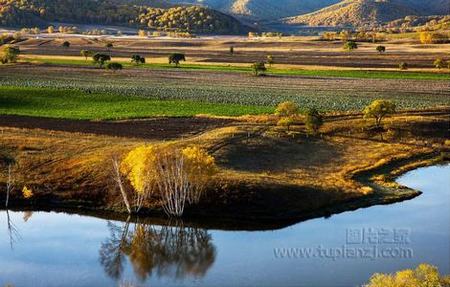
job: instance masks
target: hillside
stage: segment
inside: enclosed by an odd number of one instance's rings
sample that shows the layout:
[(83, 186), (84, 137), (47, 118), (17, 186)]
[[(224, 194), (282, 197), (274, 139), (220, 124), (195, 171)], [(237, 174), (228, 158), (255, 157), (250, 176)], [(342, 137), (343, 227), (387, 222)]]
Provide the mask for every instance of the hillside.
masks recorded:
[(437, 14), (448, 14), (448, 7), (450, 7), (450, 0), (439, 0), (429, 3), (432, 1), (406, 0), (345, 0), (339, 3), (308, 14), (287, 18), (285, 22), (291, 24), (303, 24), (313, 26), (348, 26), (359, 27), (374, 26), (411, 15), (419, 15), (423, 16)]
[[(197, 33), (234, 34), (246, 32), (246, 28), (238, 21), (232, 17), (208, 8), (195, 6), (172, 7), (164, 9), (146, 5), (136, 5), (140, 1), (110, 0), (86, 0), (82, 1), (74, 0), (0, 0), (0, 25), (14, 27), (26, 27), (37, 26), (44, 27), (51, 22), (60, 22), (80, 24), (124, 25), (139, 28), (148, 28), (152, 29), (182, 31)], [(161, 1), (153, 1), (149, 0), (141, 3), (155, 3), (155, 6), (161, 7)]]
[(339, 2), (341, 0), (276, 0), (278, 1), (270, 0), (171, 0), (170, 3), (177, 4), (185, 3), (207, 6), (212, 8), (234, 16), (259, 20), (272, 20), (311, 12)]

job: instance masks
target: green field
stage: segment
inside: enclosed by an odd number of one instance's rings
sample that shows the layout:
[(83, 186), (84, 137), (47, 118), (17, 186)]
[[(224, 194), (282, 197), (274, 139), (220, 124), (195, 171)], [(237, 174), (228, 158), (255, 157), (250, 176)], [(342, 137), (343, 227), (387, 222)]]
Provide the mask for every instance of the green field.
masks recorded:
[(273, 112), (273, 108), (269, 107), (236, 105), (237, 104), (219, 104), (188, 101), (175, 101), (151, 100), (141, 97), (133, 96), (125, 97), (116, 95), (97, 93), (90, 94), (82, 91), (59, 90), (44, 88), (34, 88), (6, 87), (2, 86), (0, 89), (0, 114), (22, 115), (74, 119), (114, 119), (137, 118), (156, 116), (193, 116), (199, 114), (206, 114), (222, 116), (236, 116), (248, 114), (254, 114), (269, 113)]
[[(272, 75), (286, 75), (299, 76), (322, 77), (334, 77), (357, 78), (390, 79), (404, 79), (427, 80), (446, 80), (450, 81), (450, 73), (442, 72), (420, 72), (398, 71), (341, 70), (318, 70), (277, 68), (275, 64), (274, 68), (268, 68), (267, 74)], [(125, 62), (117, 61), (124, 65), (125, 68), (168, 69), (195, 70), (228, 72), (249, 73), (253, 72), (250, 67), (227, 65), (215, 65), (187, 64), (181, 63), (180, 67), (176, 68), (172, 65), (166, 64), (148, 63), (138, 66), (133, 65), (129, 62)], [(87, 61), (79, 59), (31, 58), (29, 61), (46, 64), (61, 65), (92, 66), (92, 62), (89, 58)]]

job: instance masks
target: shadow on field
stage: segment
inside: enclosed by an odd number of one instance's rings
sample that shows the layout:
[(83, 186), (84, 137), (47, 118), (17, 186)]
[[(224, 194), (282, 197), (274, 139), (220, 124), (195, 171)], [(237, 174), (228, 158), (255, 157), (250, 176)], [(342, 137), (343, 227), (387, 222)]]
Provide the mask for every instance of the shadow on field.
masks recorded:
[(219, 163), (230, 169), (255, 172), (262, 172), (266, 171), (281, 172), (286, 171), (300, 167), (308, 166), (312, 168), (325, 165), (341, 155), (337, 147), (320, 139), (303, 137), (294, 139), (286, 138), (252, 137), (254, 138), (243, 139), (239, 143), (234, 141), (240, 141), (231, 139), (232, 142), (220, 151)]

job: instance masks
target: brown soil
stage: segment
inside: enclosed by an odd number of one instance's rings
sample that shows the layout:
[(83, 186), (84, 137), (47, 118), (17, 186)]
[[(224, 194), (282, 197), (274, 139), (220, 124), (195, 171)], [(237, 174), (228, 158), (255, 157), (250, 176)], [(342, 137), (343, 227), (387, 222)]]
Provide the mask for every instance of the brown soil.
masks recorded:
[(206, 130), (223, 126), (232, 122), (231, 120), (223, 119), (216, 119), (196, 117), (188, 118), (183, 117), (177, 118), (154, 118), (142, 120), (112, 121), (98, 121), (72, 120), (22, 116), (4, 115), (0, 115), (0, 125), (3, 127), (8, 127), (51, 130), (56, 131), (74, 132), (123, 137), (127, 137), (158, 140), (167, 139), (171, 139), (200, 133)]

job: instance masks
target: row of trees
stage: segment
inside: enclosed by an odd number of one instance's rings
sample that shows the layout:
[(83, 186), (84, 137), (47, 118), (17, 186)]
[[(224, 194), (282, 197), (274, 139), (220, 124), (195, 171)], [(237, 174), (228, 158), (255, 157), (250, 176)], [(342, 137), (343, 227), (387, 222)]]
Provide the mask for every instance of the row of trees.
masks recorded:
[[(364, 118), (373, 119), (375, 120), (375, 127), (379, 129), (382, 125), (382, 120), (387, 116), (396, 112), (396, 106), (394, 102), (387, 100), (375, 100), (364, 109), (363, 112)], [(279, 103), (275, 110), (275, 115), (280, 117), (276, 125), (286, 127), (288, 132), (290, 131), (290, 126), (299, 121), (298, 117), (300, 112), (299, 106), (295, 103), (290, 101)], [(304, 123), (308, 134), (317, 134), (324, 122), (323, 116), (316, 108), (310, 108), (306, 110)]]

